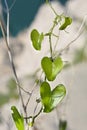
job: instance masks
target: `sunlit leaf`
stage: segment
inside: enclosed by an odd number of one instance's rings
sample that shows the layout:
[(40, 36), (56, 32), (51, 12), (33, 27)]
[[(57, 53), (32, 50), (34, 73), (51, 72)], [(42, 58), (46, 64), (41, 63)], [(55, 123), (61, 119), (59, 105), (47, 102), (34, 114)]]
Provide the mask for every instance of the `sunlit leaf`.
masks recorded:
[(62, 100), (64, 97), (66, 93), (66, 89), (65, 89), (64, 85), (60, 84), (57, 86), (51, 91), (51, 89), (49, 83), (45, 82), (43, 82), (40, 87), (40, 89), (41, 101), (44, 107), (44, 112), (48, 113), (52, 111)]
[(24, 120), (23, 115), (22, 117), (15, 106), (12, 106), (11, 109), (13, 111), (12, 116), (16, 126), (18, 130), (24, 130)]
[(59, 28), (59, 30), (63, 30), (72, 23), (72, 19), (69, 17), (61, 16), (61, 19), (60, 24), (61, 24)]
[(45, 73), (46, 77), (49, 81), (53, 81), (56, 77), (58, 73), (62, 70), (63, 66), (63, 62), (61, 58), (59, 57), (58, 57), (53, 61), (49, 58), (48, 57), (44, 57), (41, 62), (42, 68)]
[(44, 112), (50, 112), (50, 109), (51, 105), (50, 107), (51, 103), (50, 105), (51, 99), (51, 89), (48, 83), (47, 82), (43, 82), (41, 85), (40, 90), (40, 92), (42, 103), (44, 106)]
[(31, 39), (33, 47), (37, 50), (41, 50), (41, 44), (44, 38), (44, 37), (43, 33), (40, 34), (35, 28), (33, 31), (32, 29), (31, 35)]

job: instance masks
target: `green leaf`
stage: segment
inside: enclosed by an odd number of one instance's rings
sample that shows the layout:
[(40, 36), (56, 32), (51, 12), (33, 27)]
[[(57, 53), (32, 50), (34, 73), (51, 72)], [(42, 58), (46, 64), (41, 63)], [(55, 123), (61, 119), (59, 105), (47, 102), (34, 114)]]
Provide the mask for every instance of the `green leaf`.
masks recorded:
[(48, 57), (44, 57), (41, 61), (41, 65), (43, 70), (45, 73), (46, 77), (49, 81), (53, 81), (56, 77), (58, 73), (62, 70), (63, 66), (63, 62), (61, 58), (59, 57), (58, 57), (53, 61), (49, 58)]
[(61, 16), (61, 19), (60, 24), (61, 24), (59, 28), (59, 30), (63, 30), (69, 25), (72, 23), (72, 19), (69, 17)]
[(60, 84), (57, 86), (51, 91), (50, 85), (46, 82), (43, 82), (40, 87), (40, 91), (41, 101), (44, 107), (44, 112), (48, 113), (52, 111), (61, 101), (64, 97), (66, 93), (66, 89), (65, 89), (64, 85)]
[(31, 39), (33, 46), (36, 50), (41, 50), (41, 44), (44, 38), (44, 37), (43, 33), (40, 34), (35, 28), (33, 31), (32, 29), (31, 35)]
[(11, 109), (13, 111), (12, 116), (16, 126), (18, 130), (24, 130), (24, 120), (23, 115), (22, 117), (15, 106), (12, 106)]
[(51, 97), (51, 89), (48, 83), (47, 82), (43, 82), (41, 85), (40, 90), (41, 99), (42, 103), (44, 106), (44, 112), (49, 112), (50, 111), (50, 107)]

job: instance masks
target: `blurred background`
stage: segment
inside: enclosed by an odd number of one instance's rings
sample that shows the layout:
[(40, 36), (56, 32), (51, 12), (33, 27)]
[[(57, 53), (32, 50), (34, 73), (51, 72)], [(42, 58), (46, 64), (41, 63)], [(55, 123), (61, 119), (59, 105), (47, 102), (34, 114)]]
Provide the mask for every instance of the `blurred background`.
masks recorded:
[[(52, 5), (55, 9), (58, 14), (62, 14), (63, 13), (68, 16), (72, 17), (73, 21), (72, 25), (66, 30), (68, 33), (64, 32), (60, 32), (60, 36), (57, 48), (57, 50), (63, 49), (67, 44), (75, 38), (84, 18), (86, 18), (83, 27), (84, 31), (80, 36), (70, 47), (62, 56), (64, 60), (68, 63), (68, 65), (52, 84), (52, 86), (56, 85), (57, 83), (61, 83), (65, 84), (67, 91), (67, 95), (63, 102), (56, 110), (49, 114), (42, 114), (36, 121), (35, 125), (35, 129), (40, 130), (40, 129), (44, 130), (48, 129), (53, 130), (60, 130), (58, 126), (60, 119), (66, 120), (67, 124), (67, 130), (80, 130), (87, 129), (87, 100), (86, 102), (87, 96), (87, 40), (87, 17), (86, 19), (87, 11), (87, 0), (51, 0)], [(42, 49), (39, 53), (33, 49), (30, 38), (30, 32), (35, 28), (42, 32), (46, 33), (50, 28), (54, 19), (54, 15), (51, 9), (45, 4), (45, 0), (7, 0), (8, 6), (10, 10), (10, 45), (12, 52), (17, 73), (19, 78), (22, 85), (25, 89), (31, 90), (34, 83), (38, 76), (38, 74), (33, 72), (37, 72), (38, 68), (40, 65), (40, 61), (42, 57), (48, 53), (49, 47), (47, 40), (45, 38), (43, 44)], [(11, 116), (11, 111), (10, 109), (12, 105), (16, 105), (20, 111), (22, 111), (20, 102), (18, 94), (16, 89), (16, 85), (9, 60), (6, 46), (0, 29), (0, 130), (15, 130), (15, 128)], [(0, 0), (0, 20), (2, 20), (5, 27), (6, 27), (7, 16), (5, 0)], [(29, 114), (33, 113), (32, 112), (32, 108), (35, 104), (35, 100), (38, 96), (39, 86), (35, 92), (29, 105)], [(25, 101), (27, 96), (24, 95)], [(55, 39), (52, 40), (55, 42)], [(57, 29), (56, 32), (57, 34)]]

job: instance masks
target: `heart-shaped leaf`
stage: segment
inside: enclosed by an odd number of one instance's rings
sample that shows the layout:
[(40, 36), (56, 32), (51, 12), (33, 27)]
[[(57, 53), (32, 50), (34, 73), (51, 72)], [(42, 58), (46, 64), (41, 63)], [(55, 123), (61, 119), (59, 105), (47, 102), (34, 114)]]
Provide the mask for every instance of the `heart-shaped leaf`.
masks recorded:
[(24, 119), (20, 114), (15, 106), (12, 106), (11, 109), (13, 111), (12, 116), (16, 126), (18, 130), (24, 130)]
[(58, 57), (53, 61), (49, 58), (48, 57), (44, 57), (41, 62), (42, 68), (45, 73), (46, 77), (49, 81), (53, 81), (56, 77), (59, 72), (60, 72), (63, 67), (63, 62), (61, 58), (59, 57)]
[(61, 19), (60, 24), (61, 24), (59, 28), (59, 30), (63, 30), (69, 25), (72, 23), (72, 19), (69, 17), (61, 16)]
[(31, 39), (33, 46), (36, 50), (41, 50), (41, 45), (42, 41), (44, 38), (44, 36), (42, 32), (41, 34), (35, 29), (33, 29), (31, 33)]
[(44, 112), (46, 112), (47, 113), (52, 111), (61, 101), (64, 97), (66, 93), (66, 89), (65, 89), (64, 85), (60, 84), (57, 86), (51, 91), (50, 85), (46, 82), (43, 82), (40, 87), (40, 91), (41, 101), (44, 107)]

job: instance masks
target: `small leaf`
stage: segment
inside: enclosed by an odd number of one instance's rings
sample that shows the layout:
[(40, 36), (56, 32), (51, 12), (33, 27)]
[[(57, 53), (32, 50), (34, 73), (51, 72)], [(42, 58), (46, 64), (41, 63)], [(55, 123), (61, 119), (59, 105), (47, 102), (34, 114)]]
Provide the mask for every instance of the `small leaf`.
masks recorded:
[(40, 89), (41, 101), (44, 107), (44, 112), (48, 113), (52, 111), (61, 101), (64, 97), (66, 93), (66, 89), (65, 89), (64, 85), (60, 84), (57, 86), (51, 91), (51, 89), (49, 83), (45, 82), (44, 81), (41, 85)]
[(49, 58), (48, 57), (44, 57), (41, 61), (41, 65), (43, 70), (45, 73), (46, 77), (49, 81), (53, 81), (56, 77), (58, 73), (62, 70), (63, 66), (63, 62), (61, 58), (59, 57), (58, 57), (53, 61)]
[(54, 108), (55, 108), (58, 103), (63, 99), (66, 93), (66, 90), (64, 85), (62, 84), (57, 85), (53, 90), (52, 93), (52, 105), (51, 103), (53, 109)]
[(13, 111), (12, 116), (16, 126), (18, 130), (24, 130), (24, 122), (23, 115), (22, 117), (15, 106), (12, 106), (11, 109)]
[(41, 50), (41, 44), (44, 38), (44, 37), (43, 33), (39, 34), (39, 33), (35, 28), (33, 31), (32, 29), (31, 35), (31, 39), (33, 46), (36, 50)]
[(51, 98), (51, 89), (48, 83), (47, 82), (43, 82), (41, 85), (40, 90), (40, 92), (42, 103), (44, 106), (44, 112), (49, 112), (50, 110), (50, 105), (49, 105), (51, 101), (50, 102)]
[(61, 22), (60, 20), (61, 24), (61, 27), (60, 25), (59, 30), (63, 30), (69, 25), (72, 23), (72, 19), (69, 17), (61, 16)]

